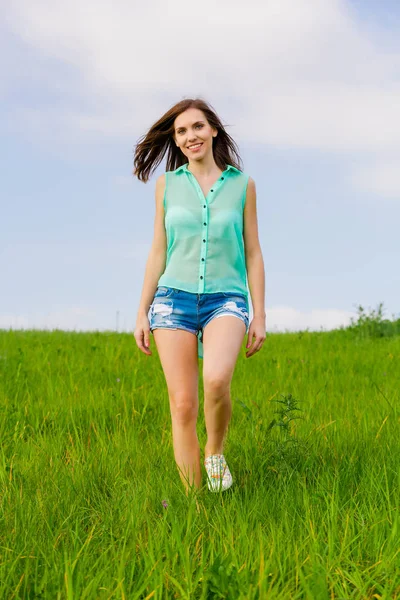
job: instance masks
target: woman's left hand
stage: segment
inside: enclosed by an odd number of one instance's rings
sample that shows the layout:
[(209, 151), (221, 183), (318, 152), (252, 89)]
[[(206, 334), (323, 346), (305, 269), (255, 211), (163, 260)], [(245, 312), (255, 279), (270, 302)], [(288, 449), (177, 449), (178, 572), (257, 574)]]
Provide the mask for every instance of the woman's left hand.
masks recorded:
[[(246, 353), (246, 357), (249, 358), (250, 357), (260, 350), (266, 337), (266, 332), (265, 317), (254, 317), (249, 327), (248, 336), (248, 340), (245, 348), (250, 348)], [(253, 337), (256, 339), (253, 342)]]

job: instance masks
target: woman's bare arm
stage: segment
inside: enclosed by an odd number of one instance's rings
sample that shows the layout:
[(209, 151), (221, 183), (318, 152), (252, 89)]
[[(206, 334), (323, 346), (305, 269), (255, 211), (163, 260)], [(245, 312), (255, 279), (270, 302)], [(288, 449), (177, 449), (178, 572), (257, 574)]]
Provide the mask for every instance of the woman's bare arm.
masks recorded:
[(154, 235), (152, 245), (150, 249), (146, 265), (142, 292), (139, 306), (138, 315), (147, 315), (150, 306), (157, 288), (158, 281), (161, 275), (165, 271), (167, 242), (164, 221), (164, 206), (163, 206), (165, 187), (165, 174), (161, 174), (156, 181), (155, 196), (156, 212), (155, 210)]

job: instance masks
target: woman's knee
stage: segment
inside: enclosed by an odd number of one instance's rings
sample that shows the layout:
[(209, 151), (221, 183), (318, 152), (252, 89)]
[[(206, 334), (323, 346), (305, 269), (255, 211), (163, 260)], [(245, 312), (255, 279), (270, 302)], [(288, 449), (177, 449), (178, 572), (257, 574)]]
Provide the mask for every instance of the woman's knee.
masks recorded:
[(222, 397), (228, 394), (230, 390), (230, 385), (231, 381), (229, 377), (216, 374), (217, 373), (206, 374), (208, 373), (203, 373), (203, 383), (205, 394), (210, 395), (217, 397)]
[(174, 421), (184, 425), (197, 419), (198, 411), (198, 397), (185, 393), (175, 393), (170, 395), (170, 405), (171, 415)]

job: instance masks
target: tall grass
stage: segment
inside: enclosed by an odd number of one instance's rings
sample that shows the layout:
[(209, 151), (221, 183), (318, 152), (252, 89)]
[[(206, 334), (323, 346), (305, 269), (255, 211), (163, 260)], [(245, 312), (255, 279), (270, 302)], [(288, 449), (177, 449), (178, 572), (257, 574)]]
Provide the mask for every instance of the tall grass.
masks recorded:
[[(205, 481), (199, 496), (186, 496), (174, 461), (167, 390), (153, 338), (151, 358), (139, 352), (130, 334), (26, 331), (0, 331), (0, 598), (56, 598), (195, 599), (240, 598), (257, 599), (400, 598), (399, 439), (400, 338), (395, 320), (390, 333), (380, 336), (376, 317), (366, 323), (361, 321), (339, 331), (268, 334), (262, 351), (247, 361), (243, 345), (231, 386), (233, 414), (224, 451), (235, 481), (231, 489), (221, 494), (210, 494)], [(206, 439), (201, 401), (197, 429), (203, 449)], [(204, 393), (199, 372), (199, 398)]]

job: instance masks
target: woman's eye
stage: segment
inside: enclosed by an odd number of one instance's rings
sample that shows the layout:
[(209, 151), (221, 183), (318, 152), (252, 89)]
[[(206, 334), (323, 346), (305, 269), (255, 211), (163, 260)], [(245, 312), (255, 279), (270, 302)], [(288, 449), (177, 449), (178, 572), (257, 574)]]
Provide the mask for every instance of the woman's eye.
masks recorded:
[[(184, 132), (184, 130), (180, 130), (176, 132), (179, 134), (183, 134)], [(198, 124), (194, 127), (198, 127), (202, 128), (203, 126), (203, 124)]]

